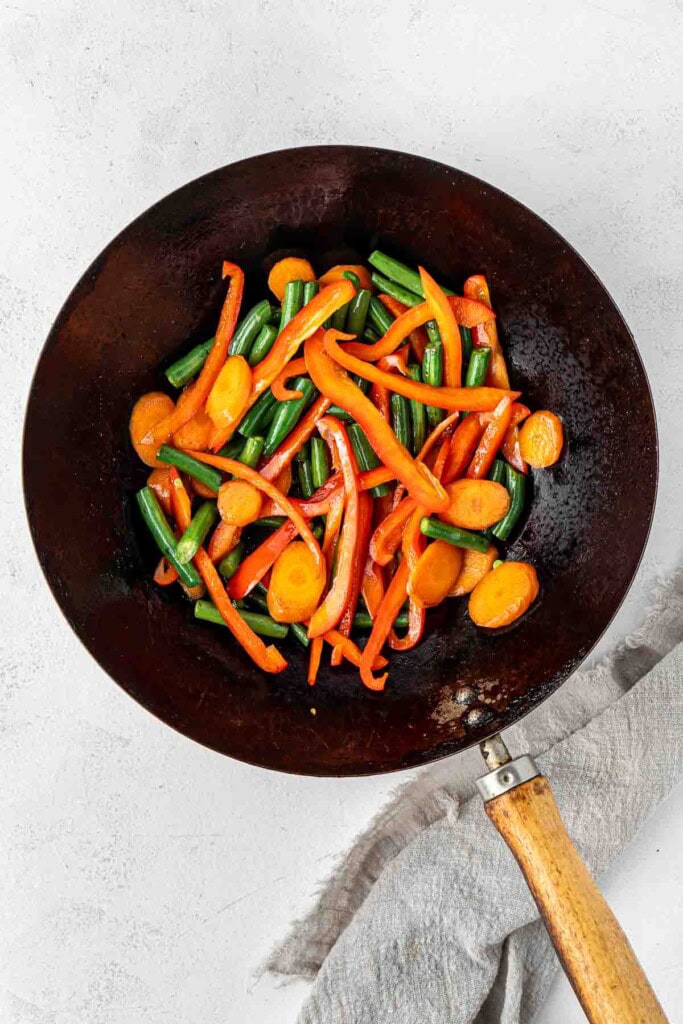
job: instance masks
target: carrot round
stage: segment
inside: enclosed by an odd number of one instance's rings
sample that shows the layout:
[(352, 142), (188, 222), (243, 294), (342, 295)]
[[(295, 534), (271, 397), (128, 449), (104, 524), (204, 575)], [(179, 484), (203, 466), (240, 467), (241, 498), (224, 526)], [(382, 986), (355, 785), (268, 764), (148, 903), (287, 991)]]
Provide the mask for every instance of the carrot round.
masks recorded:
[(147, 484), (154, 492), (164, 512), (168, 515), (172, 515), (171, 496), (171, 484), (169, 472), (169, 468), (165, 466), (166, 467), (154, 469), (147, 479)]
[(500, 521), (506, 514), (510, 506), (510, 497), (506, 487), (492, 480), (460, 479), (446, 486), (450, 501), (448, 508), (439, 514), (441, 519), (454, 526), (472, 530), (483, 530)]
[(229, 356), (218, 374), (206, 401), (206, 411), (217, 430), (223, 430), (236, 424), (241, 418), (250, 396), (252, 380), (252, 374), (247, 360), (242, 356)]
[(310, 550), (303, 541), (292, 541), (278, 557), (273, 566), (267, 598), (269, 612), (274, 621), (286, 623), (300, 622), (310, 618), (317, 608), (325, 586), (326, 575), (315, 562)]
[(346, 279), (344, 277), (345, 272), (353, 272), (359, 279), (361, 288), (371, 290), (373, 287), (370, 273), (366, 267), (362, 265), (336, 265), (324, 273), (319, 279), (320, 284), (323, 285)]
[(169, 396), (161, 392), (151, 392), (141, 396), (134, 405), (129, 422), (129, 430), (131, 442), (139, 458), (148, 466), (163, 468), (164, 464), (156, 460), (156, 453), (160, 445), (170, 438), (170, 430), (163, 436), (159, 436), (158, 440), (152, 445), (143, 443), (143, 439), (160, 423), (170, 417), (176, 405)]
[(315, 281), (316, 277), (312, 266), (308, 260), (296, 257), (287, 257), (274, 264), (268, 276), (268, 287), (281, 303), (284, 298), (286, 285), (290, 282), (300, 280), (304, 282)]
[[(190, 448), (204, 451), (208, 447), (213, 428), (213, 423), (204, 408), (200, 408), (189, 421), (179, 428), (173, 435), (173, 443), (176, 448)], [(189, 395), (187, 389), (179, 398), (178, 405), (182, 405), (185, 395)]]
[(479, 552), (472, 549), (461, 549), (463, 557), (462, 568), (453, 588), (447, 596), (452, 597), (463, 596), (470, 593), (492, 568), (493, 564), (498, 558), (498, 551), (494, 545), (490, 545), (486, 552)]
[(412, 600), (420, 607), (431, 607), (441, 603), (453, 588), (461, 571), (463, 558), (461, 549), (444, 541), (436, 540), (428, 546), (420, 556), (413, 570), (408, 573), (407, 591)]
[(562, 423), (557, 415), (547, 410), (533, 412), (520, 428), (519, 438), (521, 457), (534, 468), (546, 468), (556, 463), (561, 455), (564, 439)]
[(222, 485), (218, 494), (218, 510), (224, 524), (235, 527), (244, 527), (258, 519), (260, 514), (263, 502), (262, 493), (249, 482), (237, 479), (226, 482)]
[(503, 562), (484, 576), (471, 593), (468, 606), (470, 616), (476, 625), (486, 628), (497, 628), (509, 625), (525, 613), (537, 597), (539, 590), (539, 584), (536, 571), (532, 565), (524, 562), (511, 561)]

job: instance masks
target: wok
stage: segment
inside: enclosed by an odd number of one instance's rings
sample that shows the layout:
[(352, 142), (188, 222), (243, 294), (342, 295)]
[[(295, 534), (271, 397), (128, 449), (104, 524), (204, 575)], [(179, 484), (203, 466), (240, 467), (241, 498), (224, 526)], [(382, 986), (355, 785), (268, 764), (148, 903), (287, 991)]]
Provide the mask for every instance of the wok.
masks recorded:
[[(292, 149), (248, 159), (215, 171), (177, 190), (143, 214), (109, 244), (78, 282), (55, 322), (38, 363), (28, 402), (23, 453), (26, 503), (33, 540), (46, 578), (68, 622), (106, 672), (144, 707), (187, 736), (230, 756), (269, 768), (310, 775), (350, 775), (383, 772), (424, 764), (490, 738), (536, 707), (574, 671), (605, 630), (629, 587), (646, 541), (656, 495), (657, 449), (654, 411), (645, 372), (630, 332), (605, 289), (572, 247), (533, 213), (489, 184), (440, 163), (388, 150), (335, 146)], [(185, 349), (212, 334), (224, 291), (219, 274), (224, 257), (240, 263), (247, 275), (246, 303), (265, 294), (265, 275), (277, 253), (306, 254), (320, 270), (339, 262), (360, 262), (375, 246), (427, 269), (456, 288), (470, 273), (483, 272), (489, 280), (513, 381), (532, 408), (551, 408), (563, 418), (568, 446), (558, 466), (532, 476), (533, 498), (527, 518), (507, 548), (508, 555), (533, 562), (543, 583), (542, 598), (533, 613), (503, 635), (487, 635), (471, 625), (464, 601), (449, 601), (428, 615), (425, 641), (412, 652), (391, 655), (389, 684), (382, 695), (362, 689), (355, 668), (322, 668), (315, 689), (305, 686), (304, 653), (291, 646), (288, 669), (276, 678), (263, 676), (225, 632), (196, 622), (183, 596), (162, 591), (150, 581), (155, 555), (134, 507), (133, 494), (150, 472), (137, 461), (127, 440), (127, 423), (133, 400), (145, 391), (167, 387), (162, 370)], [(535, 809), (549, 797), (525, 760), (505, 767), (506, 754), (496, 739), (485, 748), (493, 771), (486, 809), (513, 812), (507, 802), (536, 791)], [(577, 974), (587, 971), (603, 1005), (612, 997), (591, 966), (599, 951), (579, 970), (556, 935), (552, 936), (588, 1012)], [(659, 1021), (650, 1003), (644, 1017), (634, 1015), (650, 991), (644, 979), (632, 1003), (619, 1003), (618, 1016), (591, 1016), (598, 1021)], [(534, 888), (528, 865), (510, 835), (506, 836)], [(537, 832), (561, 834), (562, 827), (543, 819)], [(607, 941), (613, 961), (616, 945), (628, 956), (620, 935)], [(570, 945), (585, 943), (574, 927)], [(534, 891), (545, 916), (554, 913)], [(640, 970), (627, 959), (624, 972)]]

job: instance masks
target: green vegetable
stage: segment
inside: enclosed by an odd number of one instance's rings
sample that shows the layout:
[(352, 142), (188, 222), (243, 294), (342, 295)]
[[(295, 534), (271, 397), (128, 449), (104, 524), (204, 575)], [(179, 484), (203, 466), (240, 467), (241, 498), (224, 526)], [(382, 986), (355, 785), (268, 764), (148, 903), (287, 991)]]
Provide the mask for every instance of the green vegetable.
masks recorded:
[(314, 536), (319, 542), (323, 539), (324, 533), (324, 527), (322, 523), (316, 522), (312, 528), (312, 532)]
[(328, 448), (325, 442), (319, 437), (313, 437), (310, 442), (311, 456), (311, 469), (313, 486), (316, 490), (326, 482), (330, 475), (330, 461)]
[(266, 439), (264, 451), (266, 456), (270, 456), (292, 431), (298, 422), (306, 407), (313, 399), (316, 392), (313, 384), (308, 377), (296, 377), (290, 384), (290, 389), (302, 391), (302, 399), (292, 399), (279, 403), (271, 422)]
[(506, 484), (511, 500), (510, 508), (502, 520), (493, 527), (492, 533), (499, 540), (506, 541), (509, 537), (517, 523), (524, 509), (526, 489), (526, 478), (524, 474), (516, 470), (507, 463), (505, 467), (506, 475)]
[[(270, 616), (250, 611), (240, 608), (236, 608), (239, 615), (252, 630), (259, 635), (275, 639), (283, 639), (287, 637), (289, 630), (288, 625), (275, 622)], [(220, 625), (226, 625), (219, 611), (212, 602), (201, 599), (196, 602), (194, 606), (195, 618), (208, 622)]]
[(499, 559), (497, 559), (493, 562), (492, 567), (492, 569), (496, 569), (499, 566), (503, 564), (503, 560)]
[(285, 287), (285, 292), (282, 304), (282, 310), (279, 329), (280, 333), (284, 328), (302, 308), (304, 300), (304, 283), (300, 279), (295, 281), (289, 281)]
[(483, 385), (485, 380), (491, 352), (490, 348), (477, 348), (472, 351), (467, 368), (465, 383), (466, 387), (478, 387)]
[(373, 344), (377, 342), (381, 338), (377, 331), (372, 328), (373, 327), (366, 326), (363, 332), (362, 340), (368, 343)]
[(391, 417), (392, 428), (399, 442), (410, 450), (410, 429), (409, 406), (408, 400), (402, 395), (392, 392), (390, 397)]
[[(358, 464), (360, 471), (364, 471), (376, 468), (380, 463), (361, 426), (354, 422), (349, 425), (348, 433)], [(369, 492), (372, 498), (380, 497), (389, 493), (390, 489), (386, 483), (372, 488)]]
[(310, 642), (307, 633), (307, 628), (299, 623), (292, 623), (290, 626), (290, 630), (300, 644), (305, 648), (309, 648)]
[(275, 515), (273, 516), (267, 516), (259, 518), (249, 524), (250, 528), (255, 527), (274, 529), (278, 528), (282, 525), (286, 518), (285, 516)]
[[(414, 455), (418, 454), (425, 442), (427, 435), (427, 414), (425, 405), (411, 398), (409, 402), (411, 425), (412, 451)], [(417, 382), (421, 382), (422, 378), (420, 366), (416, 364), (409, 364), (408, 371), (411, 378)]]
[[(419, 273), (410, 267), (378, 250), (371, 252), (368, 262), (380, 273), (409, 291), (423, 298), (423, 291)], [(441, 286), (445, 294), (450, 295), (455, 294), (449, 289)]]
[(426, 322), (425, 327), (428, 337), (428, 339), (431, 344), (440, 345), (442, 344), (440, 333), (437, 324), (435, 320)]
[(378, 332), (380, 337), (384, 335), (391, 325), (395, 318), (389, 312), (379, 299), (372, 295), (369, 303), (368, 316), (372, 325)]
[(343, 422), (349, 423), (355, 421), (352, 415), (342, 408), (336, 405), (331, 405), (328, 410), (327, 415), (333, 416)]
[(218, 511), (215, 502), (209, 500), (202, 503), (176, 546), (176, 556), (179, 563), (186, 564), (190, 562), (202, 544), (218, 515)]
[(184, 452), (163, 443), (158, 450), (157, 457), (163, 463), (174, 466), (200, 482), (216, 493), (218, 492), (222, 483), (222, 475), (218, 470), (203, 463)]
[(419, 295), (407, 290), (395, 282), (377, 273), (373, 273), (371, 278), (373, 283), (380, 293), (387, 294), (408, 307), (413, 307), (421, 303), (424, 299)]
[[(432, 386), (441, 387), (443, 380), (443, 347), (440, 337), (437, 342), (430, 341), (425, 348), (422, 365), (422, 377), (424, 382)], [(445, 416), (444, 410), (434, 406), (426, 406), (427, 419), (431, 428), (436, 427)]]
[(355, 272), (349, 270), (343, 271), (343, 278), (351, 281), (355, 288), (357, 293), (361, 286), (360, 278), (358, 276)]
[(301, 494), (304, 499), (308, 499), (313, 493), (314, 489), (311, 461), (307, 455), (302, 458), (299, 456), (303, 453), (299, 452), (295, 460), (297, 471), (297, 478)]
[(180, 580), (189, 587), (199, 586), (200, 578), (192, 564), (185, 565), (179, 562), (176, 556), (176, 539), (153, 491), (148, 485), (136, 493), (136, 500), (142, 516), (160, 551), (177, 571)]
[(341, 307), (331, 316), (330, 324), (331, 328), (338, 331), (343, 332), (345, 331), (346, 319), (350, 303), (346, 303)]
[(259, 333), (268, 323), (272, 314), (272, 306), (268, 300), (262, 300), (248, 312), (237, 327), (230, 344), (229, 355), (240, 355), (247, 357), (254, 341)]
[(495, 482), (501, 483), (501, 484), (505, 482), (506, 474), (506, 462), (500, 458), (496, 458), (494, 461), (489, 474), (489, 479)]
[(246, 440), (238, 457), (238, 461), (251, 468), (255, 469), (264, 450), (265, 441), (263, 437), (257, 436), (252, 436)]
[[(353, 621), (353, 628), (357, 629), (366, 630), (372, 629), (373, 621), (368, 613), (360, 611), (355, 613)], [(394, 621), (393, 628), (406, 628), (409, 624), (409, 617), (407, 612), (400, 612)]]
[(489, 544), (487, 538), (479, 534), (447, 524), (434, 517), (423, 517), (420, 523), (421, 533), (433, 539), (440, 539), (459, 547), (468, 548), (483, 553), (487, 551)]
[(261, 329), (258, 335), (252, 345), (248, 357), (249, 365), (253, 367), (259, 363), (269, 352), (273, 345), (278, 333), (277, 326), (270, 324), (265, 324)]
[(265, 433), (273, 417), (278, 401), (269, 389), (260, 396), (252, 407), (247, 412), (237, 429), (245, 437), (261, 435)]
[[(359, 340), (362, 336), (365, 328), (370, 302), (372, 296), (370, 291), (366, 289), (360, 289), (358, 279), (355, 274), (350, 276), (356, 277), (357, 294), (348, 305), (345, 328), (346, 332), (356, 335)], [(348, 272), (345, 276), (349, 276)]]
[(319, 288), (318, 282), (314, 281), (308, 281), (304, 283), (303, 292), (303, 306), (307, 305), (314, 296), (318, 294)]
[(459, 329), (461, 338), (462, 352), (462, 357), (463, 365), (468, 364), (470, 358), (473, 350), (473, 344), (471, 331), (469, 328), (459, 325)]
[(239, 541), (231, 551), (222, 559), (218, 565), (218, 570), (221, 576), (227, 581), (234, 575), (242, 560), (244, 549), (243, 541)]
[(165, 372), (166, 378), (173, 387), (180, 388), (199, 373), (213, 345), (215, 339), (213, 337), (196, 346), (189, 352), (171, 365)]
[(235, 436), (224, 446), (219, 450), (217, 454), (223, 457), (230, 458), (237, 458), (243, 447), (243, 440), (240, 436)]

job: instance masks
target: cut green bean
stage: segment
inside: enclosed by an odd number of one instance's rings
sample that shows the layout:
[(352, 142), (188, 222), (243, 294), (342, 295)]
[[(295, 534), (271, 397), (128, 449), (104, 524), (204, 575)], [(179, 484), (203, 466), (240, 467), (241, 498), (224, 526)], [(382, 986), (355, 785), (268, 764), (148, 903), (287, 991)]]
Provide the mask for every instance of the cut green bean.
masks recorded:
[[(439, 387), (443, 384), (443, 347), (440, 337), (437, 342), (430, 341), (425, 348), (422, 365), (422, 377), (424, 382), (432, 386)], [(445, 418), (445, 411), (435, 406), (426, 406), (426, 413), (429, 426), (433, 429)]]
[[(380, 463), (361, 426), (357, 423), (351, 423), (348, 429), (349, 436), (360, 470), (365, 471), (376, 468)], [(390, 493), (390, 487), (386, 483), (373, 488), (368, 492), (372, 498), (380, 497)]]
[(488, 539), (482, 535), (447, 524), (434, 517), (422, 517), (420, 524), (420, 529), (423, 534), (433, 539), (443, 540), (457, 547), (468, 548), (483, 553), (487, 551), (489, 544)]
[(311, 468), (313, 485), (316, 490), (326, 482), (330, 475), (330, 462), (329, 451), (327, 445), (323, 439), (319, 437), (312, 437), (310, 442), (311, 454)]
[(242, 560), (244, 552), (244, 544), (240, 540), (231, 551), (222, 559), (218, 565), (218, 570), (221, 576), (227, 581), (234, 575)]
[(248, 359), (249, 365), (253, 367), (259, 363), (270, 352), (278, 333), (278, 327), (272, 324), (265, 324), (254, 341), (249, 352)]
[(230, 343), (229, 355), (240, 355), (247, 357), (255, 340), (261, 331), (269, 322), (272, 312), (272, 306), (268, 300), (262, 300), (249, 311), (238, 325)]
[(505, 483), (506, 475), (506, 463), (503, 459), (497, 458), (494, 461), (489, 474), (489, 479), (492, 481), (503, 484)]
[(526, 489), (526, 478), (524, 474), (516, 470), (507, 463), (505, 467), (506, 475), (506, 485), (510, 495), (511, 501), (509, 509), (504, 518), (494, 526), (492, 531), (494, 536), (501, 541), (506, 541), (517, 524), (524, 509)]
[(303, 306), (307, 305), (311, 300), (314, 297), (318, 294), (319, 286), (317, 281), (308, 281), (304, 283), (303, 290)]
[(492, 569), (495, 569), (501, 565), (504, 564), (504, 560), (500, 559), (496, 559), (492, 564)]
[[(370, 615), (366, 612), (360, 611), (355, 614), (353, 620), (353, 628), (363, 630), (371, 630), (373, 626), (373, 621)], [(400, 612), (394, 621), (393, 628), (407, 628), (409, 624), (409, 616), (407, 612)]]
[(313, 384), (308, 377), (296, 377), (290, 384), (291, 390), (297, 390), (302, 392), (302, 397), (298, 399), (292, 399), (279, 403), (276, 409), (269, 428), (265, 443), (264, 454), (269, 457), (292, 431), (298, 422), (305, 409), (312, 400), (316, 392)]
[(372, 296), (369, 303), (368, 316), (372, 325), (378, 332), (380, 337), (384, 335), (394, 321), (394, 317), (389, 312), (380, 300)]
[(459, 329), (461, 338), (462, 354), (462, 361), (463, 365), (468, 365), (473, 349), (473, 343), (471, 331), (469, 328), (459, 325)]
[(362, 340), (368, 343), (373, 344), (377, 342), (381, 338), (377, 331), (370, 327), (366, 325), (362, 336)]
[[(423, 446), (427, 436), (427, 417), (426, 406), (422, 403), (410, 398), (409, 403), (411, 426), (411, 432), (412, 452), (416, 456)], [(417, 382), (422, 382), (422, 376), (419, 364), (408, 364), (408, 370), (409, 374), (412, 379)]]
[(210, 500), (202, 503), (178, 542), (176, 548), (176, 555), (178, 562), (185, 565), (191, 561), (204, 541), (210, 529), (219, 514), (215, 502)]
[(314, 536), (319, 542), (323, 539), (324, 533), (324, 527), (322, 523), (318, 522), (312, 528), (312, 532)]
[[(270, 616), (255, 612), (248, 611), (238, 607), (236, 610), (245, 623), (257, 634), (274, 639), (283, 639), (287, 637), (289, 630), (288, 625), (275, 622)], [(201, 599), (194, 604), (194, 616), (199, 620), (225, 626), (226, 625), (219, 611), (212, 602)]]
[(148, 485), (136, 493), (136, 500), (143, 518), (159, 549), (168, 561), (176, 570), (181, 581), (188, 587), (198, 586), (201, 581), (197, 572), (192, 564), (185, 565), (179, 562), (176, 556), (176, 538), (163, 512), (153, 491)]
[(299, 623), (292, 623), (290, 626), (290, 630), (299, 643), (305, 648), (309, 648), (310, 642), (308, 637), (307, 628), (303, 625)]
[(252, 436), (246, 440), (238, 457), (238, 461), (251, 468), (255, 469), (264, 450), (265, 440), (262, 436)]
[(287, 517), (275, 515), (273, 516), (267, 516), (259, 518), (249, 524), (249, 528), (256, 527), (274, 529), (278, 529), (285, 521)]
[(361, 286), (360, 278), (358, 276), (355, 272), (349, 270), (345, 270), (342, 275), (343, 278), (351, 281), (355, 288), (357, 292), (360, 290)]
[(400, 285), (376, 272), (371, 275), (372, 282), (380, 293), (385, 293), (408, 307), (413, 307), (423, 302), (422, 296), (406, 289)]
[(467, 387), (478, 387), (483, 385), (485, 380), (491, 352), (490, 348), (477, 348), (472, 351), (467, 368), (465, 383)]
[[(379, 250), (374, 250), (368, 258), (369, 263), (381, 274), (423, 299), (423, 291), (419, 273), (405, 264), (387, 255)], [(441, 285), (444, 294), (453, 295), (453, 291)]]
[(345, 329), (347, 333), (354, 334), (357, 338), (361, 338), (365, 329), (368, 312), (371, 298), (371, 292), (366, 289), (360, 289), (353, 300), (349, 303), (346, 321)]
[(347, 314), (350, 304), (351, 303), (345, 303), (344, 305), (335, 311), (330, 320), (330, 325), (332, 329), (342, 332), (345, 332)]
[(310, 498), (315, 489), (313, 482), (311, 460), (308, 458), (302, 460), (296, 459), (297, 478), (301, 495), (304, 499)]
[(438, 326), (435, 320), (426, 322), (425, 327), (428, 337), (429, 343), (436, 345), (442, 345), (442, 342)]
[(284, 328), (302, 308), (304, 300), (304, 282), (300, 280), (294, 280), (287, 283), (282, 304), (282, 310), (279, 329), (280, 333)]
[(267, 591), (260, 592), (254, 588), (249, 594), (247, 600), (267, 614), (269, 614), (269, 610), (266, 595)]
[(213, 337), (196, 346), (185, 355), (172, 364), (165, 372), (166, 378), (173, 387), (180, 388), (199, 373), (213, 345), (215, 339)]
[(202, 483), (216, 494), (219, 490), (223, 480), (221, 473), (216, 469), (201, 462), (184, 452), (162, 443), (157, 454), (158, 460), (166, 464), (175, 466), (179, 470)]
[(400, 443), (410, 450), (410, 423), (409, 404), (407, 399), (402, 395), (392, 392), (390, 397), (391, 421), (393, 432)]
[(279, 402), (268, 388), (248, 411), (237, 429), (243, 437), (265, 435)]
[(223, 457), (236, 459), (242, 450), (244, 442), (243, 437), (235, 436), (225, 445), (219, 450), (217, 454)]
[(354, 417), (340, 406), (334, 405), (329, 407), (327, 414), (347, 423), (354, 422)]

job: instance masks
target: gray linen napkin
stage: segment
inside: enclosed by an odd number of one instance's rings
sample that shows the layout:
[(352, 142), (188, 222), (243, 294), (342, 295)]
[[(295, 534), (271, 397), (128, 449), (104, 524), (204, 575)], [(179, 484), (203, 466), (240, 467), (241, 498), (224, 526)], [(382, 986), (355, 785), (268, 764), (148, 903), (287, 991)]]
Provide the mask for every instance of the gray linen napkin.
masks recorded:
[[(265, 969), (280, 975), (316, 978), (299, 1024), (530, 1024), (545, 997), (558, 965), (547, 934), (513, 857), (486, 816), (473, 780), (485, 770), (479, 752), (470, 751), (424, 772), (402, 788), (358, 840), (323, 889), (316, 906), (266, 962)], [(683, 775), (683, 572), (662, 591), (643, 628), (597, 668), (575, 674), (542, 708), (504, 734), (513, 754), (532, 753), (549, 779), (569, 832), (591, 871), (599, 877)]]

